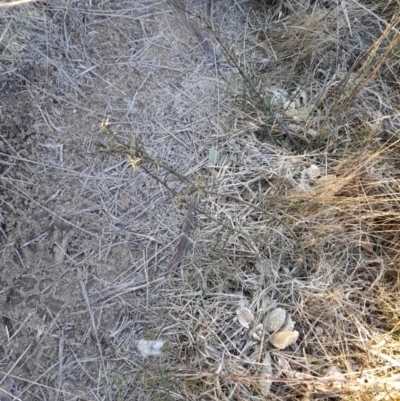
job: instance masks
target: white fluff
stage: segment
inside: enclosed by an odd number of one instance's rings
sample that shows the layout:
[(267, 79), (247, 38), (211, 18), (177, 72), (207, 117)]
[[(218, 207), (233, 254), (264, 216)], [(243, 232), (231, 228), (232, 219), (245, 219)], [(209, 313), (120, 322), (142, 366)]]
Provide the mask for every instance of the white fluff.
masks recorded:
[(162, 339), (154, 340), (149, 340), (141, 339), (136, 342), (137, 350), (141, 353), (142, 357), (155, 356), (161, 355), (162, 354), (161, 350), (162, 346), (163, 348), (164, 342)]

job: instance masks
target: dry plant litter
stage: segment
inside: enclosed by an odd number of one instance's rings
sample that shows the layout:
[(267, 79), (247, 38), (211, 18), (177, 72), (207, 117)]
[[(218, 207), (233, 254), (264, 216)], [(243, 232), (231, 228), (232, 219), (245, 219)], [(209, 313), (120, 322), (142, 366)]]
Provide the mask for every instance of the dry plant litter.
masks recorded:
[(0, 207), (2, 268), (0, 293), (2, 306), (0, 400), (51, 400), (389, 400), (400, 399), (399, 310), (398, 256), (399, 252), (399, 44), (400, 14), (398, 1), (295, 1), (291, 0), (165, 1), (52, 0), (0, 9), (1, 132)]

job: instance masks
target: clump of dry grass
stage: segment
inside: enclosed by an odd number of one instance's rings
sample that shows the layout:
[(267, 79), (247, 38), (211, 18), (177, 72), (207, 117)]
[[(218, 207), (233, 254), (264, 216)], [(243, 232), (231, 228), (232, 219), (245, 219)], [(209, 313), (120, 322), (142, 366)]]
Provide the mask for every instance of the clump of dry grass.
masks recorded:
[[(397, 167), (398, 147), (397, 82), (398, 7), (382, 32), (379, 27), (382, 19), (375, 9), (354, 2), (341, 7), (318, 5), (279, 20), (271, 19), (267, 28), (257, 25), (261, 17), (250, 10), (247, 23), (250, 29), (238, 34), (243, 37), (243, 48), (235, 49), (235, 67), (251, 79), (253, 87), (241, 83), (241, 75), (233, 76), (231, 90), (246, 88), (242, 112), (236, 110), (230, 134), (218, 138), (220, 159), (209, 175), (198, 180), (199, 206), (195, 237), (197, 247), (190, 256), (178, 288), (166, 289), (170, 319), (175, 328), (167, 331), (171, 348), (176, 351), (169, 356), (170, 376), (178, 382), (185, 399), (229, 399), (233, 397), (251, 399), (332, 399), (372, 400), (395, 399), (399, 396), (398, 311), (398, 230), (400, 211)], [(250, 332), (236, 321), (236, 312), (241, 305), (247, 305), (259, 323), (267, 311), (279, 306), (289, 313), (300, 335), (296, 345), (279, 351), (270, 344), (268, 334), (264, 332), (261, 342), (252, 338)], [(271, 63), (258, 72), (256, 61), (269, 53), (276, 57)]]

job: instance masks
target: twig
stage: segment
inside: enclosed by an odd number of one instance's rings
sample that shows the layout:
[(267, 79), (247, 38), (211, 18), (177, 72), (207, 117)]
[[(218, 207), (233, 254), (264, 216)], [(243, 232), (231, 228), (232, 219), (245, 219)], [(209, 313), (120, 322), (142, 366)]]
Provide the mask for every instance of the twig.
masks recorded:
[(194, 216), (197, 205), (197, 192), (193, 194), (191, 203), (189, 205), (188, 209), (182, 229), (182, 234), (177, 246), (176, 251), (169, 265), (169, 268), (172, 274), (176, 271), (182, 260), (183, 255), (187, 245), (190, 232), (193, 225), (194, 220)]

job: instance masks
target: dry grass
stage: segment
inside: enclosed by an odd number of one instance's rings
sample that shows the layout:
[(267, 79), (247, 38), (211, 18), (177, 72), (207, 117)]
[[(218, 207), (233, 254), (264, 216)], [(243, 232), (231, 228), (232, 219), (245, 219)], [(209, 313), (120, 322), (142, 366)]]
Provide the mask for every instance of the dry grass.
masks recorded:
[(28, 3), (35, 1), (44, 1), (42, 0), (17, 0), (15, 1), (5, 2), (1, 2), (0, 5), (0, 7), (8, 7), (17, 6)]
[[(335, 5), (335, 1), (288, 1), (240, 3), (236, 0), (212, 6), (213, 21), (201, 7), (188, 3), (191, 13), (207, 21), (209, 38), (217, 49), (212, 73), (205, 62), (191, 72), (189, 67), (181, 88), (162, 80), (150, 87), (162, 100), (173, 99), (170, 110), (156, 99), (143, 108), (143, 115), (154, 118), (156, 122), (129, 118), (134, 102), (107, 106), (111, 119), (100, 133), (105, 154), (80, 174), (80, 186), (73, 195), (83, 194), (88, 202), (77, 203), (66, 219), (99, 209), (108, 212), (101, 222), (103, 247), (99, 246), (99, 259), (106, 260), (113, 247), (139, 238), (146, 242), (141, 260), (138, 252), (131, 259), (131, 266), (109, 279), (93, 272), (80, 281), (82, 310), (88, 320), (87, 329), (94, 337), (89, 355), (95, 368), (86, 371), (87, 358), (69, 343), (70, 368), (63, 366), (71, 377), (84, 377), (92, 386), (82, 399), (249, 400), (394, 400), (400, 398), (400, 384), (398, 267), (400, 210), (399, 171), (399, 47), (400, 11), (398, 3), (348, 1)], [(296, 343), (280, 351), (270, 344), (270, 333), (263, 332), (258, 340), (252, 336), (255, 327), (277, 305), (288, 313), (287, 329), (300, 332)], [(193, 193), (197, 193), (196, 215), (185, 257), (174, 275), (168, 265), (178, 241), (181, 226)], [(138, 339), (164, 339), (163, 355), (141, 359), (135, 347)], [(120, 234), (114, 220), (126, 192), (134, 195), (118, 221), (130, 226), (129, 234)], [(255, 323), (247, 330), (237, 320), (237, 310), (244, 305), (253, 312)], [(181, 122), (168, 125), (168, 114), (171, 109), (181, 112)], [(210, 147), (218, 149), (219, 158), (213, 166), (207, 159)], [(111, 322), (100, 317), (118, 309), (118, 320)], [(144, 66), (147, 48), (145, 43), (138, 57), (138, 65)], [(52, 382), (50, 387), (68, 399), (71, 394)], [(84, 282), (98, 279), (92, 294), (88, 293)], [(96, 261), (98, 271), (105, 268), (90, 254), (84, 262)], [(83, 229), (98, 233), (95, 220)], [(181, 49), (179, 40), (170, 48), (178, 54)], [(41, 377), (52, 377), (45, 372), (32, 383), (40, 386)], [(110, 344), (107, 352), (101, 347), (105, 337)], [(143, 2), (145, 18), (152, 9)], [(157, 35), (147, 40), (162, 40)]]
[[(166, 297), (173, 301), (170, 313), (180, 329), (169, 342), (179, 351), (171, 362), (174, 377), (183, 381), (184, 399), (258, 399), (263, 396), (272, 399), (395, 399), (399, 398), (398, 324), (398, 250), (399, 196), (397, 171), (398, 145), (398, 45), (399, 11), (395, 7), (389, 19), (383, 4), (365, 7), (354, 2), (342, 7), (325, 7), (316, 5), (305, 13), (301, 8), (281, 21), (270, 20), (268, 30), (258, 23), (263, 19), (258, 9), (249, 12), (245, 26), (234, 40), (220, 42), (230, 52), (227, 58), (240, 70), (237, 83), (232, 78), (230, 90), (242, 95), (242, 113), (236, 109), (229, 134), (219, 136), (220, 160), (209, 176), (201, 178), (198, 226), (195, 237), (197, 245), (183, 278), (190, 287), (185, 291), (167, 292)], [(282, 351), (271, 349), (265, 336), (261, 342), (251, 340), (235, 319), (235, 312), (241, 304), (247, 304), (259, 322), (268, 309), (278, 305), (289, 312), (301, 335), (294, 349)], [(269, 397), (263, 393), (264, 379), (273, 381)], [(268, 58), (270, 62), (258, 73), (257, 61)], [(317, 178), (308, 173), (310, 166), (318, 166)]]

